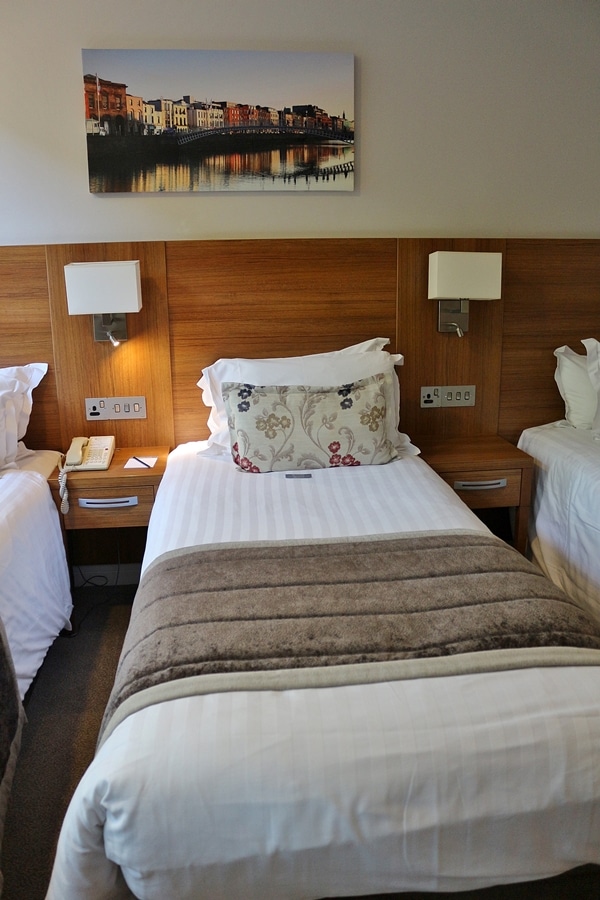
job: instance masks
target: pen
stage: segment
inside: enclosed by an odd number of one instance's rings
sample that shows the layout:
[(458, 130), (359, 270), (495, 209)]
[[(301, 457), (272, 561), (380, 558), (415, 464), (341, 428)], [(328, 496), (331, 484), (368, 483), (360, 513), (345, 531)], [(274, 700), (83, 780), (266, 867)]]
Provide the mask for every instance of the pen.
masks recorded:
[(135, 456), (131, 457), (136, 461), (140, 463), (144, 466), (150, 468), (151, 466), (143, 460)]

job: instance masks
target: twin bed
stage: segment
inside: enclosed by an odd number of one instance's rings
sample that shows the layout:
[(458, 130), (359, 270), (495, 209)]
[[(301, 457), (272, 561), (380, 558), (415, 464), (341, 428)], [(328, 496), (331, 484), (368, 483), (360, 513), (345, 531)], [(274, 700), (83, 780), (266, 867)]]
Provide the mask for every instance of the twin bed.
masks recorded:
[(68, 570), (58, 515), (46, 480), (57, 464), (59, 453), (54, 451), (30, 451), (23, 443), (32, 406), (32, 392), (48, 369), (45, 363), (0, 369), (0, 638), (0, 677), (2, 684), (2, 719), (0, 723), (0, 844), (7, 804), (17, 759), (24, 716), (22, 702), (36, 675), (50, 646), (63, 628), (68, 627), (72, 606)]
[[(209, 441), (183, 444), (172, 452), (153, 508), (138, 594), (94, 759), (74, 795), (62, 828), (48, 898), (245, 898), (324, 898), (407, 891), (455, 891), (545, 878), (600, 859), (600, 773), (596, 760), (600, 739), (600, 625), (517, 552), (493, 536), (397, 430), (398, 387), (392, 358), (378, 340), (335, 354), (289, 360), (219, 360), (201, 379), (211, 432)], [(356, 464), (384, 457), (383, 464)]]

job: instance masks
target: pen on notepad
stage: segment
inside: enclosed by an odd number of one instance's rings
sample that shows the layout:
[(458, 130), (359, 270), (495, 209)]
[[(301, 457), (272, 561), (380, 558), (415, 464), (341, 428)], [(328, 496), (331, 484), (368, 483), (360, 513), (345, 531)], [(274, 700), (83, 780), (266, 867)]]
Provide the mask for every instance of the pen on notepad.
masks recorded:
[(133, 459), (141, 464), (146, 467), (150, 468), (151, 466), (143, 460), (135, 456), (133, 456), (132, 459)]

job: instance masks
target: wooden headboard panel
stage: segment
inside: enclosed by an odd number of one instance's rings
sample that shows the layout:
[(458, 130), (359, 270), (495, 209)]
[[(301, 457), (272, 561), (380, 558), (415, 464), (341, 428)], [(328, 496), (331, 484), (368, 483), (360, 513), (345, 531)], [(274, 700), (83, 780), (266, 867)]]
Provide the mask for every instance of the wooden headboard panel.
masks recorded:
[[(29, 446), (66, 448), (73, 434), (115, 433), (120, 445), (179, 443), (207, 437), (207, 412), (196, 384), (203, 368), (222, 356), (282, 356), (326, 351), (376, 336), (389, 336), (391, 351), (404, 353), (405, 365), (399, 369), (401, 389), (401, 429), (411, 434), (463, 435), (498, 432), (515, 443), (524, 427), (562, 418), (564, 409), (554, 381), (554, 348), (566, 343), (579, 350), (582, 337), (598, 336), (600, 321), (600, 240), (411, 239), (375, 238), (112, 243), (0, 248), (0, 366), (48, 360), (49, 373), (34, 394), (34, 410), (27, 438)], [(91, 317), (67, 315), (64, 279), (66, 262), (140, 258), (144, 307), (139, 314), (128, 316), (129, 341), (117, 349), (92, 341)], [(428, 255), (435, 250), (499, 251), (503, 253), (503, 299), (471, 305), (471, 326), (465, 338), (436, 332), (436, 302), (427, 300)], [(149, 419), (103, 423), (85, 421), (84, 397), (145, 394)], [(422, 410), (418, 401), (421, 385), (476, 384), (478, 402), (474, 408)]]
[(524, 428), (564, 418), (564, 405), (554, 379), (556, 361), (552, 351), (565, 344), (578, 353), (586, 353), (580, 341), (588, 337), (600, 338), (600, 240), (512, 240), (507, 242), (507, 250), (504, 266), (504, 315), (502, 353), (502, 372), (499, 409), (499, 433), (515, 444)]
[(203, 368), (223, 356), (266, 357), (300, 355), (333, 350), (376, 336), (391, 337), (390, 351), (395, 352), (397, 263), (395, 239), (301, 240), (177, 242), (166, 245), (173, 384), (173, 403), (176, 443), (208, 437), (207, 415), (197, 383)]
[(49, 368), (48, 373), (33, 393), (33, 408), (26, 437), (26, 445), (31, 449), (61, 449), (59, 410), (57, 397), (56, 374), (51, 326), (45, 248), (37, 246), (0, 247), (0, 367), (22, 365), (34, 362), (48, 362)]

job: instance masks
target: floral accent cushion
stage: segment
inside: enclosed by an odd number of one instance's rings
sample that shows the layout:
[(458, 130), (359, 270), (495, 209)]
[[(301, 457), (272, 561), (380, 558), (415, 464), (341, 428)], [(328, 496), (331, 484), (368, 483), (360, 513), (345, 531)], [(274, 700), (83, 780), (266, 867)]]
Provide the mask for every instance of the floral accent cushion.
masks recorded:
[(242, 470), (254, 473), (330, 467), (384, 464), (399, 456), (388, 436), (388, 416), (395, 415), (391, 373), (380, 373), (349, 384), (334, 387), (294, 386), (258, 386), (233, 382), (222, 383), (222, 392), (227, 412), (233, 460)]

